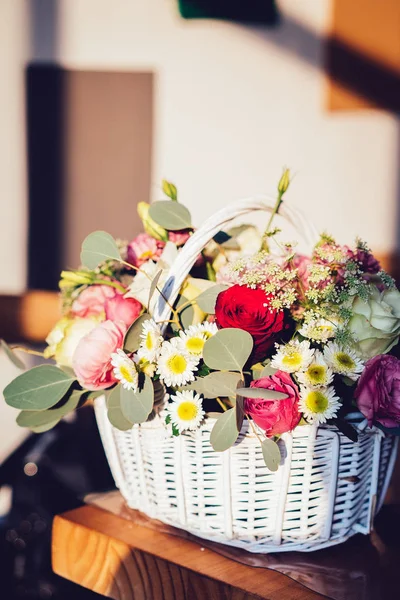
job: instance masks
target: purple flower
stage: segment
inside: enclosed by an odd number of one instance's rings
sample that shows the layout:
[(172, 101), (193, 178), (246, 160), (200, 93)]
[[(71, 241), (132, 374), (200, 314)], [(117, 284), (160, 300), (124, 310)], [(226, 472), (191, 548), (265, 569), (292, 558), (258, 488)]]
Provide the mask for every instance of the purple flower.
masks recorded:
[(367, 418), (370, 427), (375, 421), (388, 428), (400, 426), (400, 360), (393, 356), (389, 355), (379, 355), (367, 361), (364, 372), (359, 380), (355, 393), (358, 407), (362, 414)]

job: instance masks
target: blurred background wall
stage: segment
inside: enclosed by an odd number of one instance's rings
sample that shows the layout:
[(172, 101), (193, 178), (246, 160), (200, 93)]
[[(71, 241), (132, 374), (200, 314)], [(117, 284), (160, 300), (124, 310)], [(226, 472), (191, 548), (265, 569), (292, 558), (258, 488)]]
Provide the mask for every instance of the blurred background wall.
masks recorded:
[[(140, 228), (136, 214), (137, 201), (160, 199), (160, 180), (167, 177), (178, 185), (181, 200), (191, 208), (195, 224), (200, 224), (211, 212), (237, 198), (274, 190), (284, 164), (296, 175), (287, 200), (302, 208), (321, 230), (327, 228), (343, 242), (361, 234), (380, 255), (396, 257), (399, 249), (399, 93), (397, 99), (400, 48), (398, 0), (280, 0), (275, 3), (279, 19), (275, 26), (255, 26), (219, 20), (181, 18), (177, 0), (0, 0), (0, 73), (2, 80), (0, 99), (0, 188), (2, 215), (0, 222), (0, 294), (22, 295), (27, 287), (55, 289), (58, 269), (77, 264), (80, 240), (93, 229), (102, 228), (117, 236), (133, 237)], [(1, 404), (4, 446), (15, 439), (14, 412)], [(332, 30), (337, 35), (338, 23), (341, 29), (335, 56), (339, 56), (339, 66), (329, 58)], [(1, 387), (15, 374), (1, 357)], [(35, 314), (29, 305), (22, 314)]]

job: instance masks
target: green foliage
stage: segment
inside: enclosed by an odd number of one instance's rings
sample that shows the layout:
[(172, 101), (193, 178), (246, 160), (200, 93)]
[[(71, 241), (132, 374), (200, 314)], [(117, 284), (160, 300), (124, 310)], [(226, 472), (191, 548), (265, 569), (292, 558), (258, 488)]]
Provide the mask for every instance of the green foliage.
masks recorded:
[[(193, 323), (194, 315), (194, 309), (192, 305), (185, 296), (181, 295), (176, 305), (176, 309), (178, 313), (180, 322), (183, 328), (186, 329)], [(172, 324), (172, 329), (176, 331), (179, 329), (176, 324)]]
[[(44, 431), (50, 429), (60, 421), (63, 417), (72, 412), (77, 408), (82, 396), (85, 393), (80, 389), (79, 391), (72, 391), (66, 399), (64, 403), (57, 407), (46, 410), (34, 411), (36, 410), (24, 410), (20, 412), (16, 420), (17, 424), (22, 427), (27, 427), (35, 431)], [(46, 427), (46, 429), (41, 428)]]
[(223, 291), (229, 288), (229, 286), (222, 284), (217, 284), (203, 291), (196, 299), (196, 302), (199, 307), (204, 313), (211, 314), (215, 314), (215, 307), (218, 295)]
[(244, 330), (232, 328), (227, 328), (218, 331), (215, 335), (208, 339), (204, 345), (203, 354), (204, 361), (209, 368), (217, 370), (241, 371), (252, 351), (253, 347), (253, 341), (251, 335)]
[(153, 408), (154, 400), (154, 390), (151, 378), (144, 374), (144, 383), (142, 389), (137, 391), (130, 390), (120, 386), (120, 405), (122, 414), (131, 424), (142, 423), (146, 421)]
[(1, 347), (5, 353), (8, 359), (18, 368), (24, 371), (25, 367), (25, 366), (23, 362), (15, 353), (5, 341), (5, 340), (1, 339), (0, 342)]
[(153, 295), (156, 289), (161, 276), (163, 272), (162, 269), (158, 271), (153, 279), (152, 279), (150, 287), (148, 304), (149, 306)]
[(49, 365), (40, 365), (20, 375), (9, 384), (4, 390), (4, 397), (8, 405), (22, 410), (39, 411), (45, 410), (54, 406), (63, 398), (75, 380), (75, 376), (70, 376), (58, 367)]
[(191, 217), (189, 210), (182, 204), (176, 202), (166, 201), (159, 201), (151, 204), (149, 211), (149, 216), (160, 226), (168, 230), (175, 231), (183, 229), (192, 228)]
[(244, 387), (240, 389), (240, 395), (246, 398), (259, 398), (267, 400), (282, 400), (288, 398), (287, 394), (286, 394), (272, 390), (261, 388), (254, 387), (252, 388), (244, 388)]
[(235, 443), (239, 434), (236, 423), (236, 409), (234, 407), (221, 414), (214, 426), (211, 432), (210, 438), (210, 442), (214, 450), (220, 452), (225, 451)]
[(141, 340), (142, 327), (144, 323), (152, 317), (148, 313), (144, 313), (136, 319), (133, 323), (129, 328), (126, 333), (123, 346), (125, 351), (130, 353), (132, 352), (136, 352), (139, 348)]
[(107, 396), (107, 400), (108, 418), (111, 424), (116, 428), (121, 431), (126, 431), (132, 429), (132, 423), (125, 418), (121, 410), (120, 393), (121, 386), (118, 385), (108, 392)]
[(106, 232), (102, 231), (95, 231), (87, 236), (83, 242), (81, 253), (81, 263), (87, 268), (93, 270), (100, 264), (107, 260), (121, 260), (120, 252), (114, 238)]
[(277, 471), (281, 460), (281, 456), (278, 444), (271, 439), (267, 438), (262, 442), (262, 450), (264, 461), (268, 469), (273, 472)]
[(172, 183), (167, 181), (168, 180), (163, 179), (162, 182), (162, 189), (165, 195), (171, 199), (173, 201), (177, 201), (178, 196), (177, 194), (177, 190), (176, 186)]
[(194, 390), (204, 396), (204, 398), (231, 397), (231, 396), (235, 397), (238, 383), (240, 381), (241, 377), (240, 373), (234, 372), (227, 372), (215, 371), (204, 377), (197, 377), (194, 382), (184, 386), (184, 389)]

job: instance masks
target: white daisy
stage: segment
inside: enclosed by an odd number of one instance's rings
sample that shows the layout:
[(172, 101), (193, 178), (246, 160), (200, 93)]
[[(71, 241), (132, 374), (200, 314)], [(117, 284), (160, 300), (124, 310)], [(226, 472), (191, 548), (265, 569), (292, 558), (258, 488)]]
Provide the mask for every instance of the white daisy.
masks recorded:
[(198, 428), (205, 415), (202, 405), (202, 400), (201, 396), (193, 391), (183, 391), (181, 392), (177, 392), (169, 398), (173, 401), (167, 405), (166, 410), (170, 416), (171, 422), (180, 432), (187, 430), (193, 430)]
[(309, 422), (318, 424), (323, 423), (335, 416), (341, 405), (338, 397), (336, 396), (334, 388), (331, 386), (314, 389), (310, 389), (306, 387), (302, 388), (300, 394), (299, 410)]
[(307, 368), (307, 369), (302, 372), (297, 373), (297, 378), (299, 382), (312, 389), (321, 387), (325, 387), (331, 383), (333, 379), (333, 373), (325, 361), (323, 355), (320, 351), (316, 351), (313, 359)]
[(345, 349), (335, 342), (329, 342), (324, 349), (323, 353), (325, 361), (331, 368), (333, 372), (347, 377), (355, 381), (359, 378), (364, 366), (364, 364), (355, 351), (347, 348)]
[(138, 372), (135, 363), (119, 348), (115, 353), (111, 354), (111, 363), (114, 368), (113, 371), (114, 375), (121, 383), (125, 389), (130, 389), (136, 392), (138, 388)]
[(198, 329), (197, 330), (205, 335), (206, 339), (208, 339), (214, 335), (218, 332), (218, 328), (216, 324), (208, 321), (204, 321), (203, 323), (193, 326)]
[(330, 321), (320, 318), (322, 319), (313, 319), (303, 324), (299, 331), (300, 335), (313, 341), (325, 343), (331, 338), (335, 337), (335, 334), (337, 326), (336, 324)]
[(190, 354), (200, 358), (202, 357), (204, 345), (207, 339), (204, 333), (199, 330), (198, 326), (191, 326), (183, 331), (179, 331), (179, 338), (181, 341), (182, 347)]
[(165, 341), (162, 345), (158, 361), (157, 372), (160, 376), (160, 379), (168, 386), (180, 386), (194, 380), (194, 371), (196, 371), (199, 358), (190, 354), (182, 347), (182, 343), (180, 338), (173, 338), (169, 341)]
[(138, 358), (146, 360), (150, 363), (155, 362), (159, 353), (163, 339), (159, 327), (153, 319), (149, 319), (144, 322), (142, 326), (142, 332), (140, 336), (142, 340), (138, 352)]
[(307, 340), (300, 342), (297, 340), (291, 340), (289, 343), (280, 345), (276, 344), (277, 353), (271, 358), (271, 367), (290, 373), (292, 373), (305, 370), (309, 365), (313, 359), (314, 353), (314, 349), (310, 348), (310, 344)]

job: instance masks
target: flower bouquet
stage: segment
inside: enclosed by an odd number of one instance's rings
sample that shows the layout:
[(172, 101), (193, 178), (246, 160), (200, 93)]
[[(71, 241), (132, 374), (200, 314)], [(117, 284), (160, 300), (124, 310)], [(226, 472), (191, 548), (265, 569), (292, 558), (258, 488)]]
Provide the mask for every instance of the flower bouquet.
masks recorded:
[[(98, 230), (83, 240), (80, 270), (61, 272), (62, 318), (49, 334), (44, 355), (56, 363), (39, 365), (19, 376), (4, 389), (5, 402), (21, 411), (16, 422), (36, 432), (44, 432), (93, 397), (100, 432), (113, 475), (129, 506), (198, 535), (258, 552), (285, 550), (310, 550), (341, 542), (357, 532), (368, 533), (387, 488), (393, 466), (400, 419), (400, 363), (396, 355), (400, 332), (400, 294), (390, 276), (384, 272), (364, 242), (357, 240), (354, 247), (342, 246), (326, 233), (318, 237), (301, 215), (282, 202), (290, 182), (287, 169), (281, 178), (276, 199), (258, 198), (240, 201), (216, 213), (195, 232), (189, 211), (178, 199), (175, 185), (163, 181), (166, 200), (137, 206), (145, 230), (128, 244)], [(254, 211), (267, 211), (271, 217), (262, 236), (253, 225), (228, 226), (232, 219)], [(284, 218), (312, 245), (307, 255), (299, 252), (295, 243), (286, 241), (275, 220)], [(10, 358), (21, 366), (13, 349), (3, 344)]]

